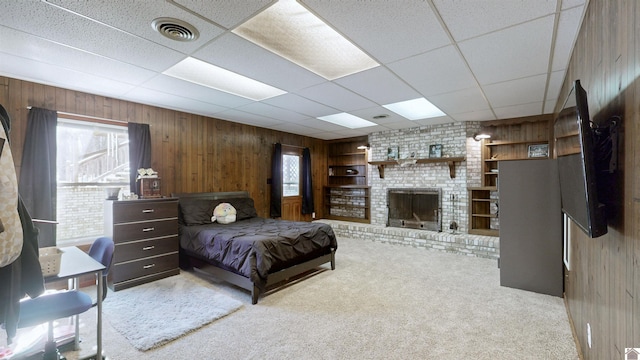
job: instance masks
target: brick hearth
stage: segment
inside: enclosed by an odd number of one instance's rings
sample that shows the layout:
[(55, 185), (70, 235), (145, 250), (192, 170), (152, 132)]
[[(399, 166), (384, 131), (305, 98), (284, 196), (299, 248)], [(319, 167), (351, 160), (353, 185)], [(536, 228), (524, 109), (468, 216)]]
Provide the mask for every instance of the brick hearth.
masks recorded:
[(374, 241), (385, 243), (398, 244), (457, 254), (493, 259), (499, 259), (499, 237), (475, 235), (457, 232), (455, 234), (446, 231), (440, 232), (413, 229), (389, 227), (377, 225), (322, 219), (315, 221), (330, 224), (338, 238), (342, 237)]

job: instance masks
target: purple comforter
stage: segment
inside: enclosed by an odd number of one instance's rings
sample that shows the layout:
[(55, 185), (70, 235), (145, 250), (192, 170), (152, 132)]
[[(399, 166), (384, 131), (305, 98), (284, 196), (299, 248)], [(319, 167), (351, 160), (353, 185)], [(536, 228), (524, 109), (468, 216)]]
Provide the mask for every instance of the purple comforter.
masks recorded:
[(229, 224), (221, 224), (215, 223), (203, 225), (180, 226), (180, 244), (187, 254), (197, 257), (218, 266), (249, 278), (259, 287), (263, 287), (267, 280), (268, 274), (317, 257), (329, 253), (331, 249), (337, 249), (337, 242), (336, 237), (330, 225), (321, 223), (301, 222), (295, 222), (254, 217)]

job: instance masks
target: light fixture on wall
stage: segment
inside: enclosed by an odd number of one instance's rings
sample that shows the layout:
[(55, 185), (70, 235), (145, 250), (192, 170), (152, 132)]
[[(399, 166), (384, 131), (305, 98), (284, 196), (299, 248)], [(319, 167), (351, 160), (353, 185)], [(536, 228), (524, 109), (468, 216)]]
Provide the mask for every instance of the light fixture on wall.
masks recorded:
[(368, 143), (366, 144), (357, 146), (357, 149), (362, 150), (369, 150), (370, 148), (370, 144)]
[(480, 133), (476, 133), (473, 135), (473, 139), (476, 141), (480, 141), (484, 139), (490, 139), (492, 135), (487, 132), (478, 132)]

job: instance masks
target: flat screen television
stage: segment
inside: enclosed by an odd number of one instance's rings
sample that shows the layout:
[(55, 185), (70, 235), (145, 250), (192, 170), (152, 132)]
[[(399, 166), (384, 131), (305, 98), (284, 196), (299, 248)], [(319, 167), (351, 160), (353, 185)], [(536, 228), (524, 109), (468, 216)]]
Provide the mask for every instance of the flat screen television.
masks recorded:
[(591, 121), (588, 110), (587, 93), (582, 87), (579, 80), (576, 80), (563, 107), (554, 123), (555, 148), (558, 164), (562, 211), (570, 217), (590, 238), (595, 238), (606, 234), (608, 229), (607, 224), (606, 207), (600, 199), (598, 179), (600, 174), (610, 169), (602, 169), (603, 165), (609, 163), (602, 157), (611, 156), (610, 152), (602, 147), (603, 142), (595, 124)]

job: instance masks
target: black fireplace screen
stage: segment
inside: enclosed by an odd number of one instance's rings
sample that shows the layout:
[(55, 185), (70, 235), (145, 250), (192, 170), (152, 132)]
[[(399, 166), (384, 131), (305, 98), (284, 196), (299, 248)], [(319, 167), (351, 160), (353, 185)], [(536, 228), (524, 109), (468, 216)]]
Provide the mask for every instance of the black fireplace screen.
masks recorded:
[(437, 231), (442, 231), (441, 224), (441, 189), (389, 189), (387, 198), (388, 212), (388, 226), (395, 227), (403, 227), (428, 230)]

